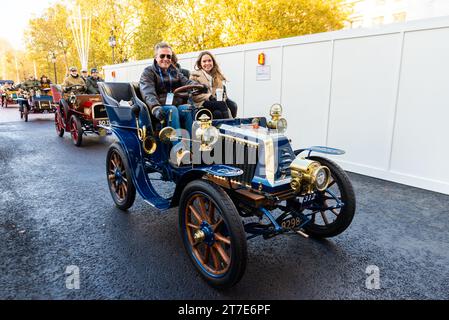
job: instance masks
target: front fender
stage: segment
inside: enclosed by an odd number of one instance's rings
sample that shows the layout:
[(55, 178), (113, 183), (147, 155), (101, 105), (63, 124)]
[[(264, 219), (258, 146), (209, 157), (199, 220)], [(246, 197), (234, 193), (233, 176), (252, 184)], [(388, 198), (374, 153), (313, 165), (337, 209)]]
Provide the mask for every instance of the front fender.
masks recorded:
[(160, 210), (165, 210), (170, 208), (170, 201), (159, 196), (149, 181), (146, 173), (143, 153), (140, 141), (136, 134), (136, 130), (114, 127), (111, 129), (118, 139), (127, 157), (128, 163), (130, 167), (132, 179), (137, 191), (144, 200), (145, 201), (152, 206)]
[(295, 150), (294, 152), (296, 156), (297, 156), (303, 152), (306, 151), (308, 151), (308, 157), (310, 157), (311, 153), (314, 152), (325, 154), (336, 155), (342, 155), (346, 153), (344, 150), (337, 149), (323, 146), (314, 146), (308, 148)]
[(243, 171), (240, 169), (225, 165), (212, 165), (210, 166), (201, 167), (189, 170), (183, 174), (176, 184), (176, 189), (171, 202), (171, 207), (175, 207), (179, 206), (179, 201), (182, 193), (184, 189), (190, 182), (194, 180), (201, 179), (204, 175), (208, 174), (226, 178), (231, 178), (239, 176), (243, 174)]

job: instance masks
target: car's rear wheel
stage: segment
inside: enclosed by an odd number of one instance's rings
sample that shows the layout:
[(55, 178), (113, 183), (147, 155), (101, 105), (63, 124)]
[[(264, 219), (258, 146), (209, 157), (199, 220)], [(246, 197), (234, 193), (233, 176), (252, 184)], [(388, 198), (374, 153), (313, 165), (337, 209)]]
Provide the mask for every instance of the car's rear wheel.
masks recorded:
[(114, 143), (109, 149), (107, 156), (106, 165), (107, 176), (110, 193), (117, 207), (124, 211), (130, 208), (134, 203), (136, 195), (136, 189), (133, 183), (131, 170), (126, 156), (122, 148), (118, 143)]
[(61, 115), (60, 116), (59, 112), (55, 112), (55, 125), (56, 131), (59, 137), (63, 137), (63, 136), (65, 132), (62, 122)]
[(227, 194), (219, 186), (204, 180), (195, 180), (188, 184), (181, 195), (179, 211), (179, 223), (180, 231), (185, 248), (191, 260), (203, 278), (212, 286), (218, 289), (231, 287), (237, 283), (243, 275), (246, 268), (247, 258), (247, 247), (246, 236), (241, 219), (234, 204)]
[(71, 134), (72, 140), (75, 146), (80, 147), (82, 143), (83, 134), (83, 130), (82, 128), (80, 119), (76, 116), (74, 114), (71, 118), (70, 123)]
[[(325, 158), (314, 156), (307, 158), (316, 161), (329, 168), (331, 172), (331, 181), (328, 188), (323, 192), (316, 193), (316, 206), (320, 209), (309, 212), (305, 210), (304, 214), (310, 213), (312, 221), (304, 227), (305, 231), (310, 235), (316, 238), (326, 238), (335, 236), (340, 234), (348, 228), (352, 221), (355, 213), (356, 205), (356, 199), (352, 185), (346, 173), (341, 167), (331, 160)], [(337, 209), (339, 202), (344, 205)]]

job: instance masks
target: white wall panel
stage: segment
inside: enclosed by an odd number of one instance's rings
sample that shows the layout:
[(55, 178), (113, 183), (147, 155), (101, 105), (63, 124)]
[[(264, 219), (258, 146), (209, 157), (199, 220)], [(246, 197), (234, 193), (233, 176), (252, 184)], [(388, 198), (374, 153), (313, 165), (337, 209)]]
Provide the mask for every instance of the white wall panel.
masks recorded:
[(449, 110), (449, 28), (425, 31), (412, 32), (405, 34), (404, 50), (397, 118), (393, 148), (391, 168), (395, 172), (422, 177), (426, 179), (449, 182), (449, 171), (447, 167), (449, 156), (449, 132), (448, 128)]
[(244, 94), (244, 69), (241, 61), (244, 61), (244, 52), (237, 52), (233, 53), (217, 54), (216, 56), (217, 62), (225, 76), (228, 80), (226, 86), (229, 98), (236, 102), (239, 107), (238, 114), (239, 117), (243, 117), (244, 113), (244, 104), (243, 100)]
[[(255, 50), (246, 51), (244, 65), (240, 63), (240, 67), (245, 69), (244, 104), (244, 114), (246, 117), (257, 116), (264, 116), (268, 115), (270, 106), (275, 103), (279, 103), (281, 99), (280, 94), (281, 96), (282, 48), (276, 48)], [(258, 55), (263, 52), (266, 56), (266, 66), (270, 66), (271, 70), (271, 76), (269, 80), (256, 81), (256, 74), (258, 63)]]
[(289, 46), (284, 48), (284, 55), (282, 89), (282, 104), (284, 108), (285, 116), (290, 125), (286, 133), (290, 137), (295, 148), (316, 145), (325, 145), (327, 128), (332, 56), (332, 41), (327, 42), (317, 43), (306, 45), (301, 45)]
[(400, 57), (402, 35), (398, 34), (359, 38), (335, 41), (330, 117), (328, 137), (328, 145), (344, 149), (348, 152), (341, 159), (354, 163), (361, 163), (367, 166), (384, 170), (389, 169), (390, 147), (393, 129)]

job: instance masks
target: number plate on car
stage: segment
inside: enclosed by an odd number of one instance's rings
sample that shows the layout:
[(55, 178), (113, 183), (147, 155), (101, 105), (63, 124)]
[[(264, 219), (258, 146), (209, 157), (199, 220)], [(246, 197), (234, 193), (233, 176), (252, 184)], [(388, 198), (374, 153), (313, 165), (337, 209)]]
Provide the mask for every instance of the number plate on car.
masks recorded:
[(98, 125), (107, 126), (111, 125), (110, 124), (109, 120), (99, 120), (98, 123)]
[(282, 228), (287, 229), (294, 229), (300, 226), (301, 224), (301, 219), (298, 217), (291, 217), (293, 218), (289, 218), (283, 221), (282, 222), (281, 224)]
[(305, 206), (311, 203), (315, 200), (316, 196), (316, 194), (314, 193), (312, 194), (308, 194), (304, 196), (302, 203), (303, 206)]

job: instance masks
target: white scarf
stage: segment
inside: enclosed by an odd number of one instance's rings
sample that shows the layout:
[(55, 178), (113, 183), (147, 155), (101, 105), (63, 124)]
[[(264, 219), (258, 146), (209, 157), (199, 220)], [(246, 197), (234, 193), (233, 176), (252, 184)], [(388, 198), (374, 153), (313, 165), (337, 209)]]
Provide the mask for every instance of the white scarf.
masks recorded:
[(209, 82), (211, 90), (213, 87), (213, 80), (212, 76), (208, 74), (205, 70), (202, 70), (206, 78)]

